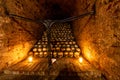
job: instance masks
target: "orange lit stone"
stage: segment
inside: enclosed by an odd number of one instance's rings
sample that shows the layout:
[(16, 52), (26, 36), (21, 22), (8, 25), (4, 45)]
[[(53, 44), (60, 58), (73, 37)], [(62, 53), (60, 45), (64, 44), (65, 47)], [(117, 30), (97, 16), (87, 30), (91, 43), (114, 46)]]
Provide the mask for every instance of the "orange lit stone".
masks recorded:
[(29, 58), (28, 56), (28, 61), (31, 62), (33, 62), (33, 57), (31, 55)]
[(79, 59), (80, 64), (81, 63), (83, 62), (83, 58), (81, 56)]

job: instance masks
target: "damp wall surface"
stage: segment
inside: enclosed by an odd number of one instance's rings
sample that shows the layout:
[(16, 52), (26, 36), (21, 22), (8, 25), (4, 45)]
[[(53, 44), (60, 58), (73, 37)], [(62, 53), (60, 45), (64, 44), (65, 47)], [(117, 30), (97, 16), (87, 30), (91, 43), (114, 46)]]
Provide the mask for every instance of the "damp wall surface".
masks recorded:
[(69, 0), (60, 1), (60, 0), (40, 0), (1, 0), (0, 3), (0, 55), (1, 59), (0, 61), (2, 65), (0, 68), (0, 70), (5, 67), (12, 64), (12, 63), (16, 63), (21, 60), (28, 56), (27, 55), (27, 54), (32, 47), (33, 47), (36, 42), (36, 41), (40, 39), (42, 34), (45, 29), (45, 27), (40, 23), (36, 23), (36, 22), (23, 19), (21, 19), (17, 17), (12, 17), (8, 14), (11, 14), (16, 15), (31, 19), (36, 21), (48, 19), (63, 19), (68, 17), (71, 16), (74, 11), (74, 7), (72, 7), (70, 6), (76, 2), (73, 0), (69, 1)]
[[(120, 78), (120, 73), (119, 75), (120, 67), (120, 58), (119, 60), (120, 54), (120, 1), (118, 0), (66, 0), (17, 0), (1, 0), (0, 3), (0, 53), (1, 61), (0, 61), (2, 66), (0, 68), (1, 69), (7, 65), (5, 64), (12, 64), (11, 63), (16, 61), (17, 62), (27, 56), (27, 53), (38, 39), (40, 38), (42, 33), (44, 30), (44, 28), (42, 24), (38, 24), (34, 22), (30, 22), (23, 20), (12, 18), (6, 15), (6, 11), (12, 14), (14, 14), (29, 18), (34, 20), (45, 19), (63, 19), (72, 16), (76, 16), (91, 11), (96, 10), (96, 13), (93, 15), (88, 15), (72, 22), (72, 26), (76, 40), (80, 48), (81, 48), (82, 54), (86, 60), (96, 68), (100, 70), (107, 78), (109, 80), (119, 80)], [(95, 8), (94, 6), (95, 3)]]
[[(109, 80), (119, 80), (120, 78), (119, 72), (120, 70), (120, 34), (120, 1), (118, 0), (96, 0), (96, 11), (95, 15), (90, 15), (78, 20), (74, 22), (73, 21), (73, 26), (74, 32), (77, 42), (81, 48), (82, 54), (87, 60), (97, 68), (103, 72), (103, 74), (105, 74), (108, 79)], [(92, 10), (92, 7), (94, 3), (94, 0), (87, 1), (83, 0), (80, 1), (82, 2), (77, 2), (76, 7), (78, 14), (81, 14), (81, 12), (86, 12)], [(85, 6), (83, 7), (81, 6), (80, 3), (83, 2), (87, 4), (82, 4)], [(81, 11), (79, 8), (81, 7)], [(83, 8), (87, 7), (86, 8), (86, 9)]]
[[(30, 22), (26, 20), (13, 17), (11, 17), (7, 14), (13, 14), (28, 18), (35, 20), (41, 18), (41, 19), (45, 17), (46, 12), (42, 10), (44, 10), (44, 8), (40, 8), (41, 5), (40, 4), (33, 0), (1, 0), (0, 3), (0, 43), (0, 53), (1, 61), (0, 59), (1, 64), (1, 68), (0, 69), (4, 68), (6, 66), (19, 61), (25, 58), (26, 57), (28, 52), (37, 40), (40, 39), (42, 33), (44, 29), (43, 25), (39, 23), (34, 22)], [(45, 2), (41, 2), (41, 4), (43, 3)]]

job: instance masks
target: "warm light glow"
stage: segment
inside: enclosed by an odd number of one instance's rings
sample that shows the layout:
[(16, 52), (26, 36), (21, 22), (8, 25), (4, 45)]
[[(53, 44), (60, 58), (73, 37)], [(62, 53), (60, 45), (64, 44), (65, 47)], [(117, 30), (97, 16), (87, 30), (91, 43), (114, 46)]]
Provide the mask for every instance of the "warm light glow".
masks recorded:
[(56, 60), (54, 57), (52, 60), (52, 62), (53, 64)]
[(89, 42), (86, 41), (84, 42), (80, 45), (84, 46), (82, 50), (83, 53), (85, 58), (89, 61), (99, 60), (96, 58), (99, 57), (96, 52), (93, 45)]
[(85, 47), (84, 52), (84, 56), (90, 61), (92, 61), (96, 59), (95, 55), (94, 57), (95, 54), (94, 49), (93, 49), (90, 47)]
[(80, 64), (81, 63), (83, 62), (83, 58), (81, 56), (79, 59)]
[(33, 57), (31, 55), (29, 58), (28, 56), (28, 61), (31, 62), (33, 61)]

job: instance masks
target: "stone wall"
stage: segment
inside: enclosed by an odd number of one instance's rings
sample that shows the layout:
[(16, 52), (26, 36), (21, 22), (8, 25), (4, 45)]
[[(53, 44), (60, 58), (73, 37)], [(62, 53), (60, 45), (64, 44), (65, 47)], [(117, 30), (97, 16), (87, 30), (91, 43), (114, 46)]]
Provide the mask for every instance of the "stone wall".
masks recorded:
[[(51, 0), (48, 1), (44, 0), (40, 1), (42, 0), (1, 0), (0, 3), (0, 58), (1, 56), (0, 62), (2, 65), (0, 68), (1, 69), (4, 67), (9, 65), (13, 63), (13, 62), (17, 62), (16, 63), (26, 57), (28, 52), (32, 47), (37, 40), (41, 38), (41, 35), (44, 30), (44, 28), (42, 24), (33, 22), (29, 22), (29, 21), (13, 17), (8, 16), (8, 14), (13, 14), (28, 18), (35, 20), (46, 19), (62, 19), (70, 16), (74, 11), (74, 7), (71, 7), (72, 4), (76, 2), (74, 0), (68, 1), (70, 0), (59, 1), (61, 0), (55, 0), (54, 2)], [(69, 8), (71, 9), (68, 9)]]
[(82, 14), (93, 10), (95, 1), (96, 1), (96, 13), (93, 15), (89, 15), (82, 18), (73, 22), (73, 28), (77, 43), (78, 43), (80, 48), (81, 48), (82, 54), (86, 60), (88, 60), (91, 65), (98, 69), (105, 75), (108, 80), (119, 80), (120, 76), (119, 72), (120, 70), (120, 66), (119, 62), (120, 62), (119, 56), (120, 50), (120, 1), (118, 0), (66, 0), (16, 0), (1, 0), (0, 3), (0, 55), (1, 61), (0, 59), (1, 66), (0, 70), (1, 69), (5, 66), (9, 65), (10, 64), (15, 61), (16, 62), (17, 62), (25, 57), (26, 57), (27, 53), (34, 44), (40, 37), (43, 31), (43, 25), (41, 24), (37, 24), (33, 22), (30, 22), (14, 18), (12, 18), (6, 15), (7, 12), (14, 14), (33, 19), (33, 20), (46, 19), (61, 19), (76, 15)]
[[(26, 57), (28, 52), (37, 40), (40, 39), (42, 33), (44, 28), (42, 24), (34, 23), (36, 22), (31, 22), (24, 20), (23, 20), (16, 18), (11, 17), (7, 15), (7, 13), (11, 14), (15, 14), (21, 16), (35, 20), (40, 19), (40, 18), (43, 19), (46, 14), (46, 11), (42, 11), (44, 10), (44, 7), (40, 8), (42, 5), (40, 5), (34, 0), (1, 0), (0, 5), (0, 59), (1, 57), (0, 62), (2, 64), (0, 68), (1, 69), (6, 66), (13, 63), (13, 62), (17, 62), (21, 60)], [(45, 2), (41, 2), (40, 4), (44, 3)]]
[[(77, 42), (81, 48), (82, 54), (87, 60), (97, 68), (103, 72), (103, 74), (105, 74), (108, 79), (109, 80), (119, 80), (120, 78), (119, 72), (120, 70), (120, 58), (119, 60), (120, 52), (120, 1), (118, 0), (97, 0), (96, 3), (96, 11), (95, 15), (90, 15), (78, 20), (73, 23), (73, 27)], [(80, 1), (82, 2), (78, 1), (76, 7), (77, 7), (76, 11), (80, 14), (83, 12), (85, 12), (93, 10), (93, 8), (94, 0), (87, 1), (83, 0)], [(83, 3), (87, 3), (82, 5), (80, 5), (80, 4)]]

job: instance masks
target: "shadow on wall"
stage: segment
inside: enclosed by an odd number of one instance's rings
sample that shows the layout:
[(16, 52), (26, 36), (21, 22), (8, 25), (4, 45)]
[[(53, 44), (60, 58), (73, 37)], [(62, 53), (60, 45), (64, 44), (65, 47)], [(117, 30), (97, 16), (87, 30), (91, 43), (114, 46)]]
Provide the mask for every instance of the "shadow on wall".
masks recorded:
[(65, 68), (63, 69), (62, 69), (58, 75), (55, 80), (81, 80), (76, 71), (75, 73), (71, 68)]

